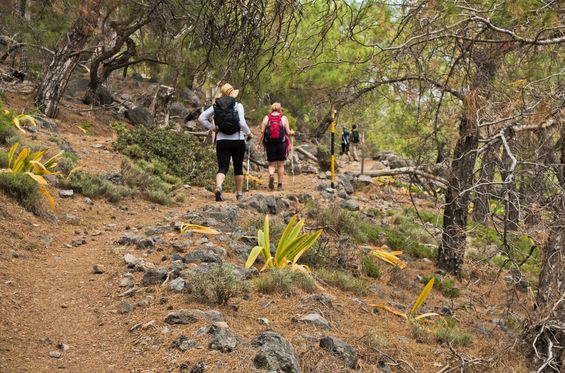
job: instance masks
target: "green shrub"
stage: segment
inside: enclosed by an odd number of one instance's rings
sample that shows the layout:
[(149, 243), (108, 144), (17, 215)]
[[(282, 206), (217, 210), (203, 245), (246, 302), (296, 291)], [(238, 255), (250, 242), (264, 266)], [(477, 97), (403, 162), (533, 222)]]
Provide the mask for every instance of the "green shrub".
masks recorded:
[(124, 198), (133, 194), (133, 190), (125, 186), (117, 185), (106, 179), (105, 175), (83, 172), (79, 171), (71, 174), (67, 177), (59, 181), (60, 185), (64, 188), (70, 188), (88, 197), (103, 197), (112, 202), (116, 202)]
[[(146, 199), (153, 202), (165, 205), (173, 204), (176, 199), (175, 190), (180, 186), (180, 179), (174, 176), (166, 174), (166, 168), (161, 162), (157, 161), (150, 162), (142, 161), (135, 163), (127, 158), (122, 161), (122, 173), (125, 184), (131, 188), (139, 190)], [(164, 180), (165, 178), (175, 184), (171, 184)]]
[(118, 139), (114, 146), (116, 150), (123, 152), (135, 150), (136, 157), (149, 161), (157, 160), (166, 166), (166, 172), (180, 178), (185, 182), (200, 186), (210, 185), (216, 172), (216, 158), (212, 148), (202, 144), (193, 138), (184, 134), (163, 129), (141, 126), (129, 131), (118, 132)]
[(65, 151), (60, 159), (58, 160), (57, 165), (62, 175), (67, 175), (76, 167), (76, 163), (78, 159), (77, 156), (72, 153), (68, 151)]
[(136, 159), (142, 159), (144, 155), (143, 149), (142, 149), (140, 145), (136, 144), (132, 144), (134, 145), (129, 145), (121, 152), (125, 155), (131, 158)]
[(295, 294), (297, 289), (300, 289), (311, 294), (315, 289), (315, 281), (312, 277), (300, 272), (287, 269), (279, 270), (275, 269), (263, 275), (256, 280), (256, 285), (259, 292), (268, 294), (275, 293), (282, 294), (288, 296)]
[(473, 340), (473, 336), (468, 332), (459, 328), (456, 322), (453, 318), (447, 318), (443, 320), (438, 322), (439, 326), (435, 330), (435, 336), (437, 341), (441, 343), (450, 343), (453, 347), (462, 346), (469, 346)]
[(367, 255), (363, 256), (362, 255), (361, 261), (362, 267), (365, 274), (369, 277), (377, 279), (380, 277), (380, 270), (379, 266), (375, 263), (371, 257)]
[(215, 267), (208, 271), (194, 274), (188, 279), (189, 289), (189, 296), (203, 303), (211, 303), (215, 304), (226, 305), (231, 298), (238, 296), (247, 291), (247, 284), (242, 280), (240, 276), (236, 275), (231, 267), (227, 266)]
[(17, 138), (17, 129), (13, 126), (12, 121), (15, 115), (11, 112), (5, 113), (0, 102), (0, 144), (5, 144), (12, 145), (10, 139)]
[(321, 269), (316, 272), (316, 274), (319, 278), (330, 285), (335, 286), (345, 291), (351, 292), (359, 296), (365, 296), (368, 292), (368, 285), (363, 279), (357, 278), (350, 274), (346, 272), (331, 270)]
[(39, 184), (26, 174), (18, 173), (0, 173), (0, 189), (12, 198), (16, 199), (21, 206), (29, 210), (32, 210), (38, 206), (38, 204), (42, 197), (39, 191)]
[(379, 334), (373, 329), (367, 329), (364, 333), (362, 338), (365, 345), (369, 348), (375, 350), (380, 350), (387, 345), (387, 340), (384, 335)]
[(5, 168), (7, 168), (8, 164), (8, 152), (4, 151), (5, 150), (0, 149), (0, 169)]
[[(446, 297), (452, 299), (456, 298), (460, 296), (460, 289), (456, 287), (454, 280), (450, 279), (442, 279), (442, 277), (436, 274), (434, 275), (435, 279), (434, 289), (439, 291)], [(421, 283), (425, 284), (431, 279), (432, 275), (424, 275), (420, 281)]]

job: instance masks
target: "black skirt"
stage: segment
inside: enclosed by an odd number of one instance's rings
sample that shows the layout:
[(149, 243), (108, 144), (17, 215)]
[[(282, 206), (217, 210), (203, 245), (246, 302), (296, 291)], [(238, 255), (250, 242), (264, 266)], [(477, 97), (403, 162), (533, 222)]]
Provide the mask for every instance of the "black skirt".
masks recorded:
[(264, 143), (265, 147), (267, 156), (267, 160), (270, 162), (281, 161), (285, 161), (287, 158), (287, 154), (286, 150), (287, 146), (286, 140), (285, 142), (269, 143)]

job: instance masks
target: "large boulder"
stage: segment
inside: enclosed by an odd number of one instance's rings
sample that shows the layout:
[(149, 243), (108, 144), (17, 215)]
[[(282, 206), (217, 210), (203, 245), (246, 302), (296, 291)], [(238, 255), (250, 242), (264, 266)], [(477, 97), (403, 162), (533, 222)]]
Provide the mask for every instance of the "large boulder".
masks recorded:
[(144, 125), (148, 126), (153, 124), (153, 118), (151, 114), (148, 110), (141, 106), (139, 106), (129, 109), (124, 112), (124, 116), (134, 125)]
[(189, 89), (185, 89), (180, 93), (180, 97), (184, 100), (185, 100), (186, 104), (194, 108), (195, 108), (200, 106), (200, 100), (197, 94), (193, 91)]
[(213, 336), (208, 345), (209, 349), (216, 350), (221, 352), (226, 353), (234, 351), (241, 341), (241, 337), (235, 334), (230, 328), (224, 327), (214, 326), (214, 327), (212, 332)]
[(259, 349), (253, 360), (254, 366), (258, 369), (264, 369), (270, 372), (301, 373), (300, 364), (293, 347), (282, 335), (270, 331), (266, 331), (255, 338), (250, 344), (254, 347)]
[(166, 268), (153, 268), (155, 269), (150, 269), (146, 272), (144, 274), (142, 278), (141, 284), (144, 286), (154, 285), (158, 285), (162, 283), (166, 280), (168, 272)]
[(65, 96), (74, 97), (82, 97), (88, 88), (89, 83), (89, 79), (83, 78), (76, 78), (69, 81), (65, 89), (64, 94)]
[(337, 338), (329, 336), (325, 336), (320, 341), (320, 347), (330, 351), (339, 358), (345, 362), (348, 367), (352, 369), (356, 369), (358, 360), (358, 354), (356, 350), (350, 345), (343, 341)]
[(176, 116), (184, 119), (189, 113), (189, 112), (184, 105), (180, 102), (174, 102), (170, 105), (169, 110), (169, 114), (172, 116)]

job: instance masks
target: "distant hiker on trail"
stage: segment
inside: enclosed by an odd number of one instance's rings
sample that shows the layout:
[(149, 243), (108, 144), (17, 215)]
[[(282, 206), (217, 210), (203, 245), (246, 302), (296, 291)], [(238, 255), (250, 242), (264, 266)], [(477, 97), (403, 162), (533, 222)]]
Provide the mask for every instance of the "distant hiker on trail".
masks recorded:
[(268, 168), (269, 172), (269, 190), (274, 191), (274, 174), (276, 169), (278, 174), (278, 190), (282, 190), (284, 171), (284, 165), (290, 149), (290, 136), (294, 136), (294, 131), (290, 129), (288, 118), (282, 114), (281, 103), (273, 103), (271, 107), (271, 112), (264, 117), (261, 126), (261, 133), (257, 143), (256, 150), (260, 151), (262, 144), (264, 144), (269, 164)]
[(350, 135), (349, 131), (345, 128), (344, 128), (342, 133), (341, 140), (341, 151), (340, 155), (342, 155), (346, 154), (349, 156), (350, 136)]
[[(209, 130), (216, 132), (216, 149), (218, 165), (218, 171), (216, 177), (216, 185), (214, 192), (216, 201), (223, 201), (222, 185), (228, 172), (231, 158), (233, 163), (236, 188), (236, 199), (239, 201), (243, 199), (243, 163), (246, 149), (245, 138), (251, 138), (252, 134), (245, 120), (243, 105), (235, 100), (240, 90), (234, 89), (230, 84), (226, 83), (220, 89), (221, 97), (216, 99), (214, 105), (210, 107), (201, 114), (198, 119), (201, 124)], [(214, 124), (209, 121), (212, 116), (214, 119)]]
[(351, 136), (351, 148), (352, 154), (354, 161), (358, 161), (358, 149), (360, 145), (360, 136), (357, 127), (358, 126), (354, 124), (352, 127)]

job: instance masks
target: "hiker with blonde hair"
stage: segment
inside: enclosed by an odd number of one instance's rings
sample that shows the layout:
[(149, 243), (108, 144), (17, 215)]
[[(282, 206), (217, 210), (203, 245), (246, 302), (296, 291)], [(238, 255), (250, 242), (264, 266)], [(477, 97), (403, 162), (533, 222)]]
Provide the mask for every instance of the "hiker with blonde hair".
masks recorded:
[(290, 147), (290, 136), (293, 136), (295, 132), (290, 129), (288, 118), (282, 112), (282, 108), (280, 103), (276, 102), (271, 105), (271, 112), (264, 117), (261, 126), (261, 133), (257, 143), (256, 150), (260, 151), (263, 144), (264, 146), (269, 164), (268, 168), (269, 172), (269, 190), (274, 191), (274, 175), (276, 170), (278, 177), (278, 184), (277, 189), (282, 190), (285, 162), (287, 158)]
[[(216, 149), (218, 165), (218, 171), (216, 177), (216, 185), (214, 192), (216, 201), (223, 201), (222, 186), (229, 168), (230, 158), (233, 163), (236, 188), (236, 199), (239, 201), (243, 199), (243, 164), (246, 148), (245, 139), (253, 137), (245, 119), (243, 105), (235, 100), (240, 90), (234, 89), (228, 82), (219, 89), (222, 96), (216, 99), (214, 105), (205, 110), (198, 118), (199, 121), (207, 130), (216, 132)], [(213, 117), (214, 123), (209, 121)]]

